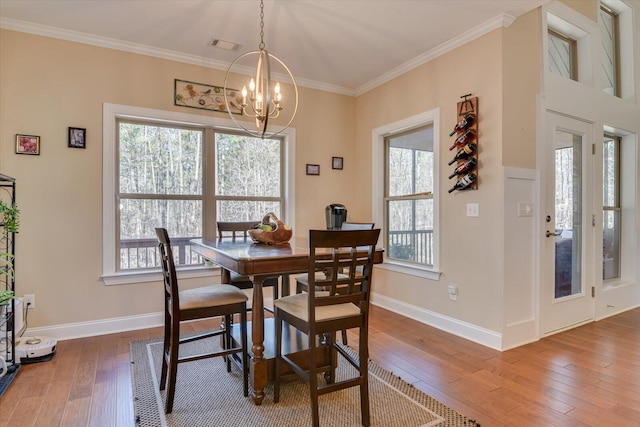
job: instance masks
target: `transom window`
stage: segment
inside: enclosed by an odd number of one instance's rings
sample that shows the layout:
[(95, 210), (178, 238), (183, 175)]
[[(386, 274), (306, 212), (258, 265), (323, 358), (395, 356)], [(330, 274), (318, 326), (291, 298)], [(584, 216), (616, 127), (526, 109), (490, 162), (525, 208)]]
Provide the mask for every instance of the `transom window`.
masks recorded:
[(552, 72), (573, 80), (578, 80), (577, 51), (577, 44), (576, 40), (570, 38), (554, 30), (549, 29), (548, 34), (548, 45), (549, 69)]
[(604, 5), (600, 5), (599, 21), (602, 49), (602, 77), (603, 91), (612, 95), (620, 96), (619, 77), (619, 18), (618, 14), (611, 9)]

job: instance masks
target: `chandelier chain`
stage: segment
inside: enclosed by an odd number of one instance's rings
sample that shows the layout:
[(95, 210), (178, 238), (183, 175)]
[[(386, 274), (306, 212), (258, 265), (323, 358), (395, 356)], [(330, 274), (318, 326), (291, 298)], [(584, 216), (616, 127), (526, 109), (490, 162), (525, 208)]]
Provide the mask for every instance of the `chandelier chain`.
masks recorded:
[(265, 46), (264, 39), (264, 4), (262, 0), (261, 0), (260, 7), (261, 7), (260, 18), (260, 39), (259, 50), (264, 50)]

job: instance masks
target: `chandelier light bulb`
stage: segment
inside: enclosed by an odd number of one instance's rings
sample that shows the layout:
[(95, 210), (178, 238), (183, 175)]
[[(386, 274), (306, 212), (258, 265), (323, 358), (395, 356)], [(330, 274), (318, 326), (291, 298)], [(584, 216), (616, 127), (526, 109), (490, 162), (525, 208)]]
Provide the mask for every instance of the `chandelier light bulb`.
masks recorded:
[[(290, 126), (296, 114), (298, 105), (298, 91), (294, 76), (286, 65), (279, 59), (267, 51), (264, 44), (263, 19), (264, 15), (263, 11), (264, 5), (262, 0), (260, 4), (261, 9), (260, 28), (261, 28), (259, 50), (245, 53), (232, 62), (228, 69), (225, 77), (224, 90), (225, 104), (228, 112), (234, 123), (240, 127), (250, 135), (262, 138), (274, 136), (282, 132)], [(254, 55), (258, 55), (255, 78), (251, 78), (249, 84), (249, 91), (244, 84), (241, 92), (242, 100), (240, 107), (241, 114), (251, 118), (255, 119), (255, 130), (250, 130), (233, 116), (232, 105), (229, 101), (229, 92), (238, 92), (227, 87), (227, 82), (235, 64), (244, 58)], [(295, 94), (292, 105), (281, 105), (282, 95), (280, 82), (276, 82), (272, 93), (271, 89), (272, 85), (270, 60), (275, 61), (285, 70), (289, 77)], [(290, 112), (290, 118), (286, 124), (278, 130), (269, 132), (267, 128), (270, 120), (277, 119), (282, 111)], [(237, 97), (235, 102), (241, 101)]]

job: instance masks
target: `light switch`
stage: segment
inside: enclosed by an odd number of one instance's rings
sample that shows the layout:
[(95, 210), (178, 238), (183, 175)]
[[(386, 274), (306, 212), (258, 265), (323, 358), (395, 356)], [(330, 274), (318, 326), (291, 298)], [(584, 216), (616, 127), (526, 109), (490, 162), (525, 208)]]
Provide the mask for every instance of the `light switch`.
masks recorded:
[(479, 204), (477, 203), (467, 203), (467, 216), (470, 217), (479, 217)]

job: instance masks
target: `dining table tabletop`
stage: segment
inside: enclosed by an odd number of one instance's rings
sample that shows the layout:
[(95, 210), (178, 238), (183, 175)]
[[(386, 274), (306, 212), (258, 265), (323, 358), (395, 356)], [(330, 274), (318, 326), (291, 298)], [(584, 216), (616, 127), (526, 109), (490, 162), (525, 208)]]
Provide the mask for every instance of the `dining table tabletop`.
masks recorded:
[[(251, 350), (250, 382), (252, 397), (256, 405), (260, 405), (264, 399), (265, 395), (264, 391), (268, 383), (271, 371), (268, 367), (268, 361), (265, 355), (265, 324), (264, 299), (262, 283), (267, 279), (283, 277), (282, 296), (288, 295), (289, 289), (289, 275), (308, 272), (309, 244), (308, 238), (295, 236), (288, 243), (276, 244), (255, 243), (251, 238), (233, 238), (229, 237), (210, 239), (198, 238), (190, 241), (192, 251), (221, 267), (221, 283), (229, 283), (231, 272), (249, 277), (253, 283), (252, 296), (251, 323)], [(383, 259), (383, 248), (376, 248), (374, 256), (374, 263), (381, 263)]]

